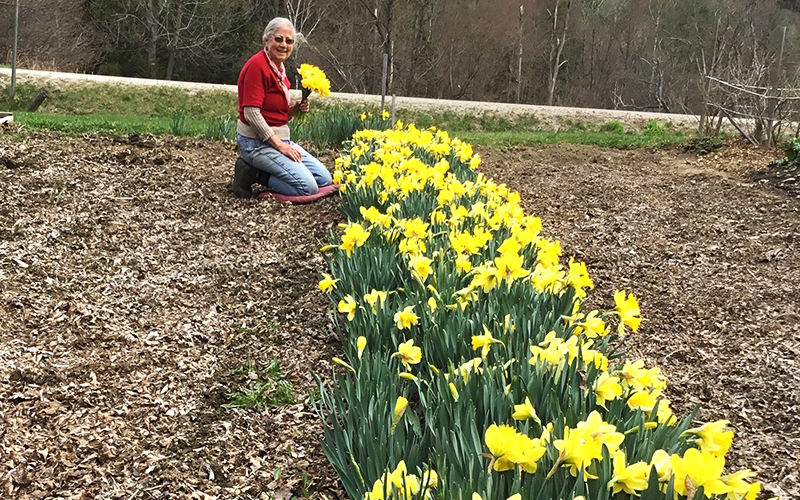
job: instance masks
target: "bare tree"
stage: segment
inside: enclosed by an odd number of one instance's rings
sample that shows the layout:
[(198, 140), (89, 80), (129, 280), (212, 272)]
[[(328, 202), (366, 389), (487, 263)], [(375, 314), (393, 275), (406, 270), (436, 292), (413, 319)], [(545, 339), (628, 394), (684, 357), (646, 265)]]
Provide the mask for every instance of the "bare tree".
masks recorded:
[(168, 79), (173, 79), (177, 64), (190, 62), (205, 65), (230, 63), (239, 56), (224, 47), (231, 42), (235, 32), (253, 15), (256, 5), (251, 2), (244, 0), (110, 0), (105, 2), (89, 1), (89, 16), (98, 31), (104, 33), (115, 47), (132, 53), (143, 48), (146, 55), (146, 75), (153, 78), (163, 74)]
[(433, 34), (433, 28), (439, 9), (439, 0), (417, 0), (413, 24), (413, 40), (410, 61), (410, 72), (406, 87), (407, 94), (414, 95), (419, 92), (419, 88), (441, 59), (441, 53), (437, 54), (434, 45)]
[[(559, 74), (561, 67), (567, 63), (567, 60), (562, 60), (562, 57), (567, 37), (571, 0), (556, 0), (553, 8), (551, 12), (552, 25), (551, 32), (551, 43), (549, 61), (549, 83), (547, 105), (553, 105), (555, 101), (555, 93)], [(561, 8), (563, 12), (563, 19), (559, 26), (559, 9)]]
[[(83, 19), (85, 13), (83, 0), (6, 0), (3, 4), (9, 6), (7, 18), (4, 14), (0, 27), (0, 46), (7, 42), (10, 49), (16, 40), (18, 63), (33, 69), (38, 68), (61, 69), (71, 71), (81, 71), (92, 65), (99, 58), (98, 47)], [(4, 36), (5, 22), (16, 19), (16, 32), (13, 24), (9, 24), (9, 34)], [(4, 59), (4, 50), (0, 55), (0, 60)]]
[(288, 12), (288, 17), (294, 25), (296, 30), (304, 34), (305, 37), (310, 37), (319, 24), (325, 14), (324, 10), (320, 10), (317, 6), (315, 0), (285, 0), (285, 5)]

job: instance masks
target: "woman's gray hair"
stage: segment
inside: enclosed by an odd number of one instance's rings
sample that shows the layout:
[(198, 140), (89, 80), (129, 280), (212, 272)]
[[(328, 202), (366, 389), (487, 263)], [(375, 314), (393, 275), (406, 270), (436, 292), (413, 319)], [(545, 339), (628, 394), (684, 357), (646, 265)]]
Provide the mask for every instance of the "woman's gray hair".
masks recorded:
[(267, 24), (262, 37), (262, 43), (266, 43), (280, 27), (288, 26), (293, 32), (296, 43), (302, 43), (306, 40), (302, 33), (296, 32), (293, 24), (288, 18), (276, 17)]

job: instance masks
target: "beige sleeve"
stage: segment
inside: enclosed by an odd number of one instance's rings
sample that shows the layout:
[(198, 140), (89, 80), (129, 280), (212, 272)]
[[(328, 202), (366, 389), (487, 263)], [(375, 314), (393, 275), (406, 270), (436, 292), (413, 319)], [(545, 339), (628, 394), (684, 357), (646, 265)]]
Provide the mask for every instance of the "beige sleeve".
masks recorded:
[(243, 113), (247, 122), (255, 131), (261, 140), (266, 142), (275, 133), (272, 129), (266, 122), (260, 112), (260, 108), (252, 106), (244, 106)]

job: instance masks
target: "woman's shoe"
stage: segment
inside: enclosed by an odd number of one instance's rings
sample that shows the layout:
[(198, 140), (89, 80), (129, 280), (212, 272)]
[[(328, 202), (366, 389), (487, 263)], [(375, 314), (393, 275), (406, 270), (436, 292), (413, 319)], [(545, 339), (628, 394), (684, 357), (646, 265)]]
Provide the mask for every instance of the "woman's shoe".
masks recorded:
[(252, 195), (252, 184), (253, 184), (259, 181), (259, 173), (260, 171), (251, 166), (240, 157), (236, 161), (234, 168), (234, 178), (231, 186), (231, 190), (234, 195), (239, 198), (250, 198)]

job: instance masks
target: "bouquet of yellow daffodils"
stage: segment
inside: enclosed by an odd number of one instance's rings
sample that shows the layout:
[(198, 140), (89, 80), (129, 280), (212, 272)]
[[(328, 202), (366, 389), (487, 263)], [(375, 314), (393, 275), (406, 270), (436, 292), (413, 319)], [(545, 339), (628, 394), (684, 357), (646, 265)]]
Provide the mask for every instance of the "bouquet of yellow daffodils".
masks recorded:
[(302, 90), (302, 97), (301, 101), (305, 101), (312, 92), (316, 92), (323, 97), (328, 97), (330, 94), (330, 82), (324, 72), (319, 68), (313, 65), (307, 64), (301, 64), (298, 71), (302, 78), (301, 82)]

